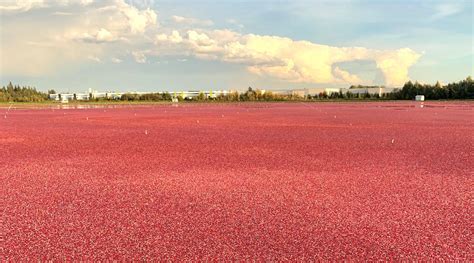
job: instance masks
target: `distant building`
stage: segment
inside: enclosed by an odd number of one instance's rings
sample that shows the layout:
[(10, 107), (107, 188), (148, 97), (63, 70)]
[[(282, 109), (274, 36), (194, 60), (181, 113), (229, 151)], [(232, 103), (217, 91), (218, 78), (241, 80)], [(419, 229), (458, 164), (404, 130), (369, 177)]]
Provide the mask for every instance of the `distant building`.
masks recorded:
[(70, 101), (68, 100), (73, 100), (75, 96), (74, 97), (74, 93), (63, 93), (59, 94), (59, 95), (62, 103), (65, 100)]
[(220, 90), (214, 91), (210, 90), (206, 91), (197, 91), (193, 90), (195, 91), (187, 91), (175, 92), (171, 93), (172, 97), (181, 97), (185, 99), (191, 99), (195, 98), (200, 95), (199, 94), (203, 93), (207, 98), (215, 98), (218, 96), (223, 95), (225, 96), (229, 94), (230, 92), (226, 90)]
[(92, 91), (90, 94), (90, 99), (106, 98), (107, 98), (107, 93), (103, 92)]
[(75, 93), (75, 99), (78, 100), (89, 100), (89, 94), (85, 93)]
[(313, 96), (318, 96), (325, 93), (326, 95), (330, 95), (334, 93), (338, 93), (342, 90), (339, 88), (307, 88), (303, 89), (299, 89), (289, 90), (287, 94), (285, 95), (290, 95), (302, 97)]
[(425, 100), (425, 96), (423, 95), (416, 95), (415, 98), (416, 101), (424, 101)]
[(122, 96), (124, 93), (113, 92), (111, 93), (106, 93), (106, 98), (116, 100), (120, 100)]
[(50, 100), (52, 100), (59, 101), (60, 99), (60, 95), (58, 94), (50, 94), (48, 95)]
[[(320, 96), (323, 94), (330, 96), (335, 93), (339, 93), (366, 94), (383, 96), (381, 95), (394, 92), (400, 90), (397, 88), (375, 87), (358, 87), (346, 89), (336, 88), (310, 88), (298, 89), (276, 90), (270, 90), (274, 95), (291, 96), (295, 96), (303, 98)], [(125, 93), (123, 92), (99, 92), (90, 88), (88, 93), (71, 93), (49, 94), (49, 98), (56, 101), (67, 100), (75, 100), (82, 101), (94, 99), (103, 99), (120, 100)], [(202, 93), (207, 98), (216, 98), (219, 96), (225, 96), (232, 94), (233, 90), (206, 90), (202, 91), (195, 90), (170, 92), (165, 91), (157, 92), (127, 92), (127, 94), (141, 95), (153, 93), (163, 94), (168, 93), (173, 98), (193, 99), (197, 97)], [(261, 94), (265, 94), (269, 90), (260, 90)]]
[(341, 91), (345, 94), (348, 92), (354, 94), (364, 94), (377, 95), (381, 96), (384, 94), (392, 93), (397, 91), (400, 89), (398, 88), (376, 87), (367, 87), (365, 88), (355, 88), (345, 89), (341, 89)]
[(49, 99), (62, 102), (72, 100), (89, 100), (89, 94), (85, 93), (61, 93), (57, 94), (49, 94)]
[[(275, 95), (283, 95), (288, 96), (286, 95), (291, 95), (291, 90), (271, 90), (271, 93)], [(270, 90), (269, 91), (270, 93)]]

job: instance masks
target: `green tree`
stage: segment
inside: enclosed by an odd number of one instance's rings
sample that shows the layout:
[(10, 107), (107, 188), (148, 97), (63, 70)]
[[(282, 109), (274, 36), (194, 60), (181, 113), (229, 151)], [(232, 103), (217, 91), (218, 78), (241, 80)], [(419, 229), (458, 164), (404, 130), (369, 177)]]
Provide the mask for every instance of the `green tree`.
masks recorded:
[(206, 94), (205, 96), (204, 92), (199, 92), (198, 97), (197, 95), (196, 100), (201, 101), (203, 101), (207, 99)]

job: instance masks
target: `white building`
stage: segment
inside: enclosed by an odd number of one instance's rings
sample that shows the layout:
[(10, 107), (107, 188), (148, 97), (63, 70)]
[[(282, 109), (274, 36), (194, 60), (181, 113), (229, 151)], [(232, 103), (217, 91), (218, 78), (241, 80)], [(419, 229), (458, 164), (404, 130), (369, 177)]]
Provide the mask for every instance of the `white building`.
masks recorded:
[(345, 94), (348, 92), (354, 94), (364, 94), (377, 95), (381, 96), (384, 94), (392, 93), (397, 91), (400, 89), (398, 88), (376, 87), (368, 87), (366, 88), (355, 88), (345, 89), (341, 89), (341, 91)]
[(198, 96), (202, 93), (208, 98), (215, 98), (218, 96), (223, 95), (225, 96), (229, 94), (230, 92), (226, 90), (219, 90), (215, 91), (209, 90), (207, 91), (187, 91), (175, 92), (169, 93), (173, 96), (171, 97), (181, 97), (185, 99), (192, 99)]
[(57, 101), (61, 100), (60, 99), (60, 95), (58, 94), (49, 94), (48, 97), (49, 95), (49, 99)]
[(308, 95), (313, 96), (319, 96), (322, 94), (330, 95), (334, 93), (338, 93), (342, 90), (339, 88), (307, 88), (303, 89), (296, 89), (288, 91), (290, 92), (289, 94), (298, 96), (303, 97), (307, 97)]
[(90, 98), (92, 99), (103, 98), (107, 98), (107, 93), (103, 92), (92, 91), (90, 94)]
[(114, 92), (110, 92), (112, 93), (106, 93), (106, 98), (111, 99), (117, 100), (121, 99), (121, 98), (124, 93)]
[(85, 93), (60, 93), (56, 94), (49, 94), (49, 99), (62, 102), (72, 100), (89, 100), (89, 94)]
[(61, 101), (67, 100), (70, 101), (68, 100), (73, 100), (74, 98), (74, 93), (62, 93), (60, 94), (59, 94)]
[(78, 100), (89, 100), (89, 94), (85, 93), (75, 93), (75, 99)]
[(424, 101), (425, 100), (425, 96), (423, 95), (416, 95), (415, 98), (416, 101)]

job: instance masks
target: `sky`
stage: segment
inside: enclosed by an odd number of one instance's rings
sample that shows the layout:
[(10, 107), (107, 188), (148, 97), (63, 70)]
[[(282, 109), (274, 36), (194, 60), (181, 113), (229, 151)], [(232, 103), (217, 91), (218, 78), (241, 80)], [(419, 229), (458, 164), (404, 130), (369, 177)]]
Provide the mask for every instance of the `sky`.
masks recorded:
[(429, 1), (405, 0), (377, 1), (335, 0), (331, 1), (301, 0), (258, 1), (214, 0), (32, 0), (1, 0), (0, 5), (0, 81), (4, 86), (10, 81), (16, 84), (34, 86), (40, 90), (54, 89), (60, 92), (79, 92), (91, 89), (102, 91), (159, 91), (245, 89), (249, 86), (260, 89), (284, 89), (322, 87), (347, 87), (351, 85), (380, 85), (399, 87), (409, 80), (425, 83), (447, 83), (461, 80), (474, 73), (473, 1)]

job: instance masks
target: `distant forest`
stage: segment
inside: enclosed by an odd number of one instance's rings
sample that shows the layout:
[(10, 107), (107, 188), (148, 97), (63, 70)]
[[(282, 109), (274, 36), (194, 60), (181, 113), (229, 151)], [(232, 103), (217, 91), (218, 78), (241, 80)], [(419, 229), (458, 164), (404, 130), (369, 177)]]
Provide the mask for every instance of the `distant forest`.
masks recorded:
[(466, 78), (467, 79), (457, 82), (448, 84), (443, 86), (438, 82), (434, 85), (424, 85), (417, 83), (407, 82), (399, 93), (397, 99), (412, 99), (416, 94), (425, 95), (425, 98), (429, 100), (448, 99), (474, 99), (474, 82), (471, 76)]
[(0, 91), (0, 102), (40, 102), (48, 100), (48, 94), (37, 90), (33, 87), (27, 86), (20, 87), (19, 85), (14, 85), (10, 82), (6, 87), (4, 85)]
[[(464, 80), (458, 82), (450, 83), (446, 85), (441, 85), (438, 81), (435, 85), (425, 84), (421, 84), (417, 82), (414, 83), (410, 81), (404, 84), (401, 90), (387, 95), (389, 99), (404, 100), (412, 100), (417, 95), (424, 95), (426, 100), (435, 100), (458, 99), (474, 99), (474, 83), (473, 78), (469, 76)], [(351, 86), (350, 89), (357, 88), (378, 88), (379, 86), (359, 86)]]
[[(195, 101), (279, 101), (302, 100), (351, 99), (377, 99), (400, 100), (413, 100), (416, 95), (424, 95), (426, 100), (474, 99), (474, 80), (470, 77), (465, 78), (467, 79), (457, 82), (448, 84), (443, 86), (438, 82), (434, 85), (409, 82), (405, 83), (401, 89), (392, 93), (380, 94), (353, 94), (349, 92), (343, 93), (341, 92), (328, 94), (324, 93), (316, 94), (304, 98), (299, 96), (290, 94), (286, 95), (279, 94), (275, 94), (268, 90), (264, 92), (250, 88), (246, 91), (241, 93), (235, 92), (225, 95), (219, 95), (213, 98), (209, 97), (202, 93), (192, 99)], [(55, 90), (49, 90), (48, 93), (37, 91), (35, 87), (14, 85), (10, 82), (7, 86), (0, 89), (0, 102), (40, 102), (49, 100), (48, 94), (54, 94)], [(171, 101), (172, 95), (168, 93), (149, 93), (147, 94), (124, 94), (120, 99), (124, 101)], [(349, 90), (355, 88), (377, 88), (380, 86), (359, 86), (351, 86)], [(179, 94), (176, 99), (185, 100)]]

